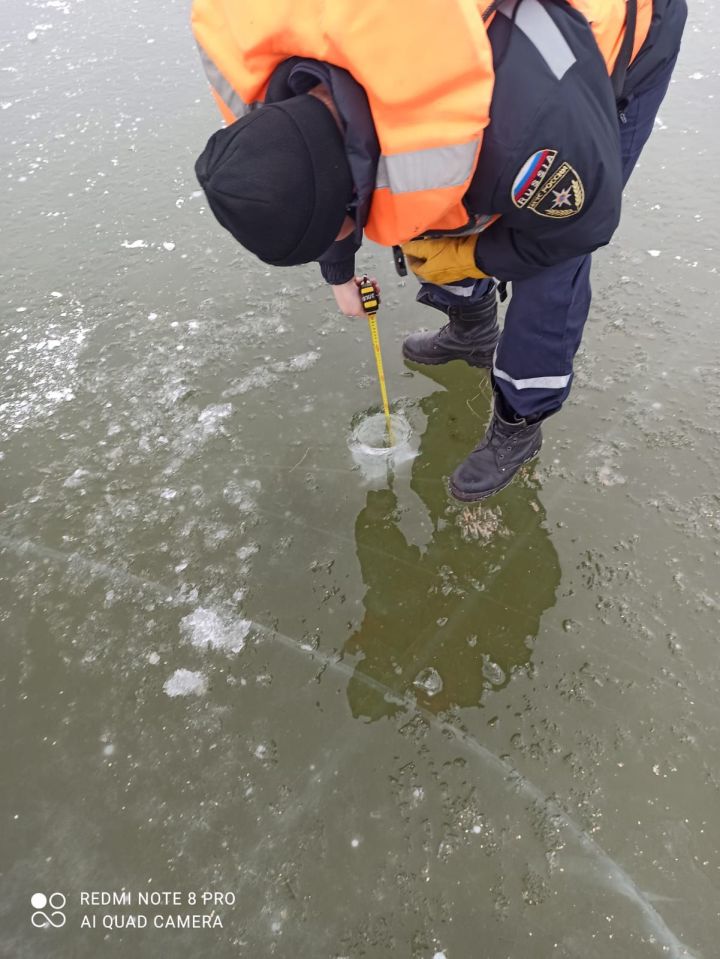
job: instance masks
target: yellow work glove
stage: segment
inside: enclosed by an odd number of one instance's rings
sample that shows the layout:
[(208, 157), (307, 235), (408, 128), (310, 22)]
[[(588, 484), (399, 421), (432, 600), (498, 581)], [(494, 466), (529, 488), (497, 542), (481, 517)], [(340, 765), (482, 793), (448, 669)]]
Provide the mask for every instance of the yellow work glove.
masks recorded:
[(477, 267), (474, 256), (477, 237), (475, 234), (465, 237), (442, 237), (431, 239), (412, 240), (402, 246), (408, 264), (414, 273), (423, 281), (436, 284), (445, 284), (468, 278), (484, 278), (488, 276)]

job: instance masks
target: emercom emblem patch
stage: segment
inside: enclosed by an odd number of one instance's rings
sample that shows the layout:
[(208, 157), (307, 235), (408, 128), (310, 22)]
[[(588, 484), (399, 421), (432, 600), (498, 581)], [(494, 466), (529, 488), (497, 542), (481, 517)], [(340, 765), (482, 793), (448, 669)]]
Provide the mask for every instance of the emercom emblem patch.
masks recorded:
[(541, 185), (552, 165), (557, 155), (557, 151), (549, 149), (542, 149), (531, 155), (521, 168), (512, 186), (511, 194), (513, 202), (518, 208), (524, 208), (532, 198)]
[(579, 176), (572, 166), (566, 162), (562, 162), (555, 172), (545, 180), (541, 187), (527, 204), (527, 208), (542, 216), (552, 218), (566, 218), (575, 215), (580, 212), (583, 206), (585, 197), (583, 184)]

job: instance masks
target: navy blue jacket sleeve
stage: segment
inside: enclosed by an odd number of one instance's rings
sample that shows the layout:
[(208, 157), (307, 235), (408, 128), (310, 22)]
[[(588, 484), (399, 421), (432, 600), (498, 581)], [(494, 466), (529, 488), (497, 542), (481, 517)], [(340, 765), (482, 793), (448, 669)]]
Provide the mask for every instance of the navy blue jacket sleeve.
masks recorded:
[[(516, 21), (499, 14), (489, 33), (494, 54), (496, 75), (489, 125), (485, 132), (479, 163), (465, 201), (470, 213), (500, 214), (500, 219), (478, 236), (476, 254), (477, 265), (487, 274), (509, 281), (526, 278), (552, 265), (592, 251), (609, 242), (619, 222), (623, 184), (617, 110), (607, 70), (588, 25), (580, 14), (568, 7), (528, 2), (518, 8), (539, 15), (544, 31), (539, 40), (518, 14)], [(552, 39), (550, 51), (544, 42)]]
[(342, 240), (335, 241), (331, 246), (318, 260), (323, 278), (328, 284), (339, 285), (349, 281), (355, 274), (355, 254), (360, 247), (354, 233)]
[(565, 147), (556, 136), (554, 141), (560, 147), (544, 160), (552, 160), (544, 177), (522, 207), (515, 204), (527, 198), (532, 181), (523, 188), (523, 181), (542, 160), (547, 149), (528, 150), (528, 158), (537, 158), (529, 171), (524, 163), (515, 173), (512, 183), (505, 183), (495, 206), (502, 217), (478, 237), (475, 255), (478, 266), (487, 274), (508, 281), (523, 279), (559, 262), (593, 251), (609, 242), (619, 223), (623, 185), (619, 145), (614, 131), (603, 140), (602, 130), (593, 129), (593, 118), (588, 118), (587, 127), (572, 130), (574, 142)]

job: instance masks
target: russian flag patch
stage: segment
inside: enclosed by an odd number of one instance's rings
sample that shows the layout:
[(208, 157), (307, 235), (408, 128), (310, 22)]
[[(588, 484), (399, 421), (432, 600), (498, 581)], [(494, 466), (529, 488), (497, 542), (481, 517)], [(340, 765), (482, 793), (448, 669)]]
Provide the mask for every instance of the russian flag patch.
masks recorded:
[(511, 193), (513, 204), (519, 208), (525, 207), (542, 183), (550, 169), (557, 155), (557, 151), (550, 149), (541, 149), (530, 156), (520, 169), (513, 183)]

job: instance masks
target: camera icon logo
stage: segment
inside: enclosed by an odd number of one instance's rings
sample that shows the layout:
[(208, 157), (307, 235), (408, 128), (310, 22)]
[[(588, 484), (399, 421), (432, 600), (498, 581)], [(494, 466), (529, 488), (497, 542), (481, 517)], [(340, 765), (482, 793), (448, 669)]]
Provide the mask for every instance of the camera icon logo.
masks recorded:
[(58, 929), (65, 925), (66, 917), (64, 910), (66, 903), (66, 898), (61, 892), (55, 892), (47, 896), (43, 893), (33, 893), (30, 901), (34, 911), (31, 917), (32, 925), (38, 928), (45, 928), (52, 927)]

